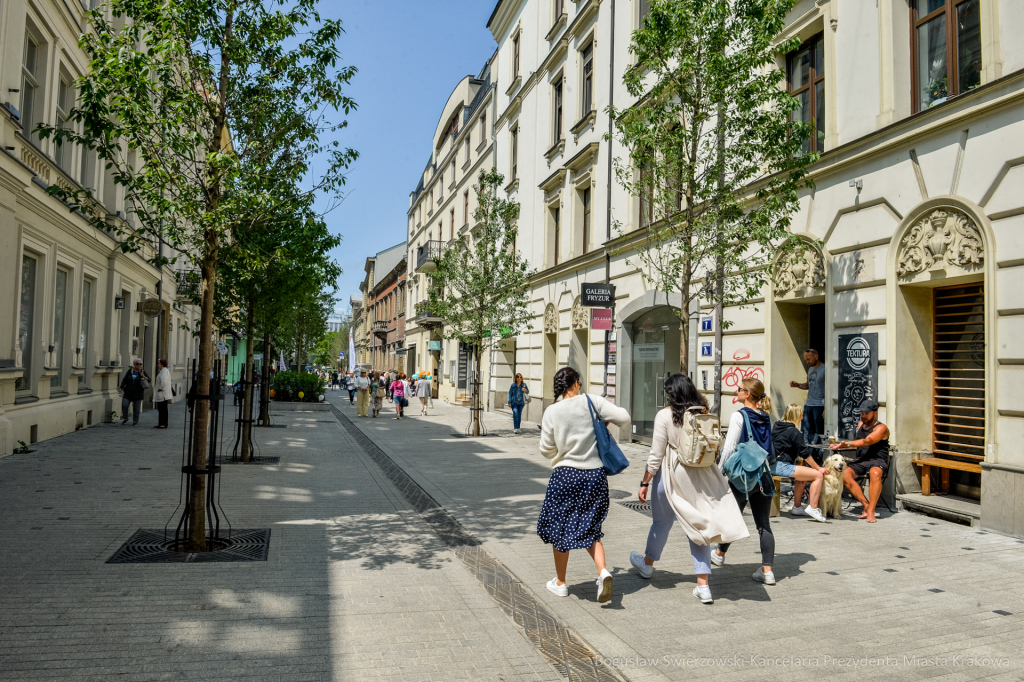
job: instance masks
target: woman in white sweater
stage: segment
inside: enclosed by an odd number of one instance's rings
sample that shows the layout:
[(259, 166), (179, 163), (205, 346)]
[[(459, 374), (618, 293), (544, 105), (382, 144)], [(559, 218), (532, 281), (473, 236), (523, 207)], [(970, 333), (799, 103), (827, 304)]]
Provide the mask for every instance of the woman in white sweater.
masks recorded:
[(625, 427), (631, 422), (629, 413), (598, 396), (581, 395), (580, 374), (570, 366), (556, 371), (553, 384), (556, 402), (543, 413), (540, 453), (552, 461), (553, 472), (548, 484), (545, 499), (538, 521), (537, 532), (544, 542), (553, 546), (556, 577), (547, 583), (547, 589), (558, 596), (568, 596), (566, 573), (570, 549), (586, 549), (593, 559), (599, 572), (597, 582), (598, 602), (608, 602), (612, 593), (612, 575), (606, 568), (601, 528), (609, 509), (609, 500), (607, 478), (598, 450), (590, 409), (591, 404), (604, 421)]
[(750, 536), (730, 489), (728, 481), (717, 466), (689, 467), (666, 459), (669, 447), (678, 445), (688, 410), (707, 411), (706, 401), (686, 375), (674, 374), (665, 381), (666, 407), (658, 412), (655, 419), (651, 451), (639, 490), (639, 500), (645, 503), (650, 496), (653, 519), (644, 553), (632, 552), (629, 561), (643, 578), (648, 579), (653, 575), (653, 564), (660, 559), (673, 524), (678, 520), (687, 537), (697, 581), (693, 594), (704, 603), (711, 604), (713, 600), (708, 581), (711, 570), (711, 543), (731, 542)]

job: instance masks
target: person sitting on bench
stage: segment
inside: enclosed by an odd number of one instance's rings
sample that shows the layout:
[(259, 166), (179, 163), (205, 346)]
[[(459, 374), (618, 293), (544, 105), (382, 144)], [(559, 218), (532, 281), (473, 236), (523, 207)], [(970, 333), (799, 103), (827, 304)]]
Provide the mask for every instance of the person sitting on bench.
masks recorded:
[[(848, 464), (843, 476), (844, 485), (863, 507), (863, 511), (859, 517), (870, 523), (876, 523), (875, 508), (881, 494), (883, 478), (888, 468), (889, 456), (889, 429), (877, 420), (878, 403), (873, 400), (866, 400), (860, 406), (861, 420), (858, 424), (854, 440), (840, 442), (830, 446), (834, 450), (850, 448), (857, 448), (857, 458)], [(870, 500), (866, 499), (857, 480), (866, 474), (869, 476), (869, 494)]]

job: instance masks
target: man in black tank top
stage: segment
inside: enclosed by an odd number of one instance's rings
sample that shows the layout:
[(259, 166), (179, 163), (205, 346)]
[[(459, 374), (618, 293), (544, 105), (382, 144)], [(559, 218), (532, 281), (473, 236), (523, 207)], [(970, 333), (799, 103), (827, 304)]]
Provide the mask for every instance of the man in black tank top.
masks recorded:
[[(872, 400), (866, 400), (860, 406), (861, 420), (858, 425), (854, 440), (846, 441), (832, 445), (832, 449), (848, 448), (857, 448), (857, 458), (848, 464), (843, 477), (844, 485), (863, 506), (863, 511), (859, 518), (865, 519), (870, 523), (876, 523), (875, 508), (880, 496), (884, 474), (888, 468), (889, 446), (889, 429), (877, 420), (878, 403)], [(869, 491), (870, 501), (866, 499), (857, 479), (865, 475), (869, 475)]]

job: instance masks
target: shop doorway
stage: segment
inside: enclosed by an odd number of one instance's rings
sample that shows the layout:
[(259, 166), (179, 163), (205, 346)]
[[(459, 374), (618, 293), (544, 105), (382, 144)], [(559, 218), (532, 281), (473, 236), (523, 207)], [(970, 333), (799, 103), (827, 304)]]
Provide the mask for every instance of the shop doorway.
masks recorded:
[[(804, 359), (804, 351), (812, 348), (818, 351), (821, 362), (828, 363), (825, 303), (808, 300), (776, 302), (773, 313), (770, 366), (771, 370), (771, 385), (768, 389), (774, 403), (781, 413), (789, 403), (804, 405), (808, 392), (790, 386), (790, 381), (805, 383), (807, 376), (807, 366)], [(828, 390), (826, 386), (826, 407), (830, 404)], [(828, 410), (826, 410), (826, 421), (828, 421)]]
[(632, 325), (632, 373), (631, 402), (632, 422), (634, 430), (633, 438), (643, 443), (650, 443), (653, 435), (654, 420), (658, 411), (665, 406), (664, 389), (665, 378), (680, 371), (680, 360), (681, 322), (675, 310), (666, 305), (643, 313)]

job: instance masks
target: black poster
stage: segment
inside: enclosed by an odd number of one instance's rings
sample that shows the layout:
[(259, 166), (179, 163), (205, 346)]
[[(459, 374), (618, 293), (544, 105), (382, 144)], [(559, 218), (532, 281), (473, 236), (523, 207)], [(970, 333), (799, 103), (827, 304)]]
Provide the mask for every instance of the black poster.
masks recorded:
[(468, 383), (469, 347), (460, 342), (459, 345), (458, 364), (457, 379), (457, 388), (463, 390), (467, 389)]
[(839, 437), (847, 440), (854, 437), (860, 417), (860, 405), (867, 399), (878, 401), (878, 333), (859, 333), (838, 336), (839, 400), (838, 404), (839, 426)]

